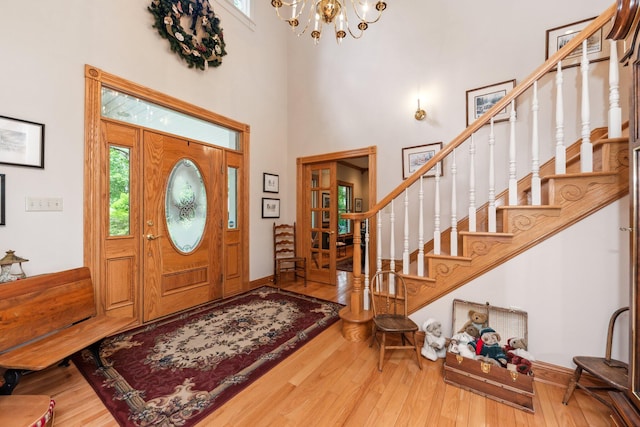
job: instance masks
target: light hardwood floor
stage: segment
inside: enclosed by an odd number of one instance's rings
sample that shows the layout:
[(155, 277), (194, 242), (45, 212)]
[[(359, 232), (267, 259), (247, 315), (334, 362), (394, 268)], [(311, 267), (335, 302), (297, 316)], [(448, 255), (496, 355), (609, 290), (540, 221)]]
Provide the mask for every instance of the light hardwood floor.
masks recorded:
[[(342, 339), (339, 321), (245, 389), (202, 422), (198, 426), (451, 426), (559, 426), (609, 426), (609, 412), (605, 406), (577, 390), (567, 406), (561, 404), (564, 388), (535, 382), (534, 415), (443, 383), (442, 362), (433, 362), (423, 359), (423, 370), (419, 371), (415, 358), (407, 352), (389, 351), (382, 372), (377, 371), (377, 349), (368, 347), (368, 343), (352, 343)], [(75, 367), (55, 367), (23, 377), (13, 394), (49, 394), (56, 400), (55, 425), (59, 427), (82, 426), (117, 426), (116, 422)], [(344, 303), (348, 295), (349, 279), (347, 273), (339, 273), (339, 283), (336, 287), (309, 282), (305, 289), (301, 283), (285, 284), (286, 289)]]

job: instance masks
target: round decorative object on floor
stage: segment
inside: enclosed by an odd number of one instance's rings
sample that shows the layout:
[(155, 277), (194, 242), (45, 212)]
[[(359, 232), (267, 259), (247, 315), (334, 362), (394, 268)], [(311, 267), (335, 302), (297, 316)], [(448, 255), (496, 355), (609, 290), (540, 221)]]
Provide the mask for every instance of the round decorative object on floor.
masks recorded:
[(27, 427), (49, 427), (53, 426), (54, 412), (55, 401), (50, 396), (44, 395), (4, 395), (0, 397), (0, 425), (4, 426)]

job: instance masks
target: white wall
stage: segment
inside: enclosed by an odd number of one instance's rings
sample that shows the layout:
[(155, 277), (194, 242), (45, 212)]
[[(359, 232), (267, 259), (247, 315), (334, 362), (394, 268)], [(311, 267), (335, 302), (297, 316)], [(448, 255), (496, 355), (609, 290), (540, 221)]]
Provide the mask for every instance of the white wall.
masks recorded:
[[(287, 104), (286, 94), (287, 56), (285, 38), (290, 35), (274, 20), (273, 11), (268, 2), (254, 1), (255, 32), (218, 3), (213, 3), (214, 9), (221, 18), (228, 53), (220, 67), (203, 71), (188, 68), (179, 56), (170, 51), (168, 41), (160, 37), (153, 27), (153, 16), (147, 10), (150, 0), (113, 0), (106, 2), (79, 0), (63, 0), (56, 2), (39, 2), (26, 10), (20, 2), (2, 2), (3, 16), (8, 17), (0, 29), (0, 50), (3, 59), (0, 74), (0, 115), (45, 123), (45, 170), (0, 165), (0, 173), (6, 174), (6, 226), (0, 228), (0, 253), (10, 249), (31, 261), (24, 264), (25, 271), (30, 275), (79, 266), (83, 264), (83, 226), (84, 64), (90, 64), (111, 73), (247, 124), (251, 126), (251, 188), (262, 190), (262, 172), (285, 173), (287, 158), (281, 154), (286, 152)], [(264, 256), (264, 247), (271, 247), (271, 222), (261, 219), (260, 193), (251, 196), (251, 278), (262, 277), (270, 271), (271, 259)], [(26, 196), (63, 197), (63, 212), (25, 212)], [(281, 194), (293, 194), (294, 185), (282, 178)]]

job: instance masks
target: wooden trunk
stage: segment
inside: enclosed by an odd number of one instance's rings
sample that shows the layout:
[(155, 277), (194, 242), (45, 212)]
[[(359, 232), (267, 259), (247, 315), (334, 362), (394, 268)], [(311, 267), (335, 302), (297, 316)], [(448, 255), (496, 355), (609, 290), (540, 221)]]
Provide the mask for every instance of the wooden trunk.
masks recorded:
[[(519, 409), (529, 412), (534, 413), (533, 400), (534, 395), (533, 382), (533, 375), (521, 374), (513, 369), (500, 367), (488, 362), (466, 358), (454, 353), (447, 352), (444, 364), (444, 382), (451, 384)], [(502, 336), (501, 344), (503, 347), (508, 338), (515, 337), (527, 338), (527, 313), (519, 310), (501, 308), (484, 304), (473, 303), (455, 299), (453, 305), (453, 335), (468, 321), (467, 313), (471, 310), (487, 312), (489, 316), (488, 324)]]
[(467, 359), (447, 351), (444, 367), (444, 381), (448, 383), (503, 403), (532, 413), (534, 412), (533, 403), (534, 392), (533, 387), (533, 376), (525, 375), (478, 360)]

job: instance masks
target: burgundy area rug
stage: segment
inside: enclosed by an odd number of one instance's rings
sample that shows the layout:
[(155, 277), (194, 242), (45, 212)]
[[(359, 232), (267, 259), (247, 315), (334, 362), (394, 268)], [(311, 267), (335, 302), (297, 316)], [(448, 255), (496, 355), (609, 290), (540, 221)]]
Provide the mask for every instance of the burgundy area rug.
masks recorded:
[(304, 344), (338, 320), (339, 304), (263, 286), (251, 292), (217, 302), (109, 338), (101, 345), (101, 356), (106, 367), (98, 369), (87, 350), (73, 356), (73, 361), (94, 389), (121, 426), (193, 426)]

